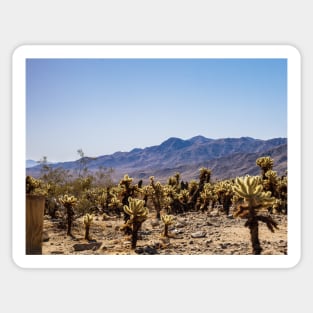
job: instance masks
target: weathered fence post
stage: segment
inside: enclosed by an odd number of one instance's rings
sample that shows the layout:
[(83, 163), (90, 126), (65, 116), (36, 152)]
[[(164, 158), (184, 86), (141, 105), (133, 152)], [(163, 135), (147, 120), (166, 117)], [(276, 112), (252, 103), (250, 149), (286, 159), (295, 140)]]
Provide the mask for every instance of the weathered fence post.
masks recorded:
[(26, 195), (26, 254), (42, 254), (42, 242), (43, 222), (45, 202), (45, 196), (30, 195)]

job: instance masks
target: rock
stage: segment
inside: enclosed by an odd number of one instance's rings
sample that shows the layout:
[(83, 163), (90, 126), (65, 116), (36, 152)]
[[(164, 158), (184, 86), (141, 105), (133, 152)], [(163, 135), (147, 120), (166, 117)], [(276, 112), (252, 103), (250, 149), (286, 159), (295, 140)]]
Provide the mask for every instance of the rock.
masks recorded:
[(202, 231), (198, 231), (191, 234), (192, 239), (193, 238), (202, 238), (206, 236), (206, 232)]
[(94, 243), (82, 244), (77, 244), (73, 245), (74, 250), (77, 251), (92, 250), (96, 251), (95, 250), (99, 249), (102, 244), (101, 242), (92, 242)]
[(52, 251), (49, 253), (54, 254), (64, 254), (64, 251)]
[(154, 248), (150, 246), (146, 246), (144, 247), (137, 247), (135, 250), (135, 251), (137, 254), (148, 255), (153, 255), (158, 254), (158, 251)]

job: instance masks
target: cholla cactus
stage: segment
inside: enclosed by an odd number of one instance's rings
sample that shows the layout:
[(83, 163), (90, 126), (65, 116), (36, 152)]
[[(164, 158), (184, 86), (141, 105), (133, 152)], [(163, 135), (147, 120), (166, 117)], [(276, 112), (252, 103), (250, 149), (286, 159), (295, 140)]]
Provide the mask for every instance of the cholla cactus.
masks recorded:
[(36, 179), (31, 176), (27, 176), (26, 179), (26, 194), (33, 195), (37, 195), (46, 196), (48, 192), (48, 186), (46, 186), (46, 189), (43, 185), (43, 182), (40, 180)]
[(70, 196), (66, 194), (63, 197), (59, 198), (59, 202), (66, 208), (67, 214), (67, 222), (68, 226), (67, 231), (67, 235), (74, 237), (72, 234), (72, 226), (73, 218), (75, 213), (73, 208), (76, 206), (77, 202), (77, 198), (73, 197), (75, 196)]
[(214, 205), (218, 199), (218, 195), (215, 192), (214, 185), (213, 185), (210, 183), (206, 183), (203, 190), (200, 194), (200, 210), (203, 211), (208, 210), (211, 204), (211, 207), (214, 207)]
[(262, 178), (265, 179), (266, 179), (266, 177), (265, 175), (267, 171), (272, 170), (274, 162), (272, 158), (268, 156), (264, 156), (266, 157), (261, 157), (256, 160), (256, 165), (258, 165), (261, 169)]
[(115, 212), (119, 217), (120, 215), (120, 210), (122, 207), (122, 203), (118, 198), (117, 196), (113, 194), (111, 200), (110, 198), (109, 208)]
[(218, 197), (218, 201), (223, 205), (223, 208), (227, 216), (229, 213), (230, 207), (232, 203), (233, 191), (232, 187), (232, 182), (229, 180), (225, 180), (217, 183), (214, 188), (214, 192), (217, 196)]
[(168, 232), (168, 226), (172, 224), (173, 224), (174, 220), (174, 216), (172, 215), (163, 215), (162, 214), (161, 219), (164, 224), (164, 231), (163, 236), (165, 237), (169, 237)]
[(278, 181), (277, 172), (272, 170), (268, 170), (265, 174), (266, 179), (263, 180), (263, 184), (265, 192), (266, 191), (271, 191), (272, 195), (276, 197), (277, 195), (277, 191), (276, 191), (278, 183)]
[[(128, 174), (125, 174), (123, 178), (120, 182), (118, 186), (121, 191), (121, 200), (123, 205), (129, 205), (128, 199), (131, 197), (135, 197), (135, 194), (140, 191), (137, 185), (132, 185), (133, 179), (128, 176)], [(124, 218), (125, 224), (126, 224), (129, 218), (129, 216), (125, 211)], [(125, 230), (127, 234), (128, 230), (126, 226), (125, 229)]]
[(134, 199), (130, 197), (128, 199), (129, 205), (124, 205), (123, 209), (124, 209), (125, 213), (129, 215), (130, 219), (127, 221), (126, 225), (130, 227), (132, 231), (132, 241), (131, 239), (132, 244), (131, 245), (132, 249), (135, 249), (136, 247), (137, 242), (138, 238), (138, 232), (143, 222), (147, 219), (149, 211), (144, 205), (144, 200)]
[(164, 189), (162, 185), (159, 181), (155, 183), (154, 178), (152, 175), (150, 178), (150, 184), (147, 189), (148, 196), (151, 198), (153, 205), (156, 211), (156, 218), (159, 219), (160, 219), (160, 213), (163, 207), (164, 207), (164, 203), (165, 193)]
[(87, 213), (84, 217), (83, 221), (85, 226), (85, 239), (87, 240), (91, 240), (89, 233), (90, 227), (92, 223), (93, 219), (93, 215)]
[(235, 184), (233, 188), (234, 193), (239, 197), (242, 198), (244, 202), (238, 205), (236, 210), (233, 215), (236, 217), (246, 218), (248, 220), (245, 224), (246, 227), (249, 227), (250, 231), (251, 239), (253, 250), (253, 254), (261, 254), (262, 249), (260, 245), (258, 231), (258, 222), (260, 221), (266, 224), (270, 231), (274, 232), (274, 228), (278, 228), (276, 223), (270, 216), (260, 215), (259, 214), (270, 206), (275, 203), (275, 198), (271, 197), (271, 192), (264, 192), (259, 177), (253, 177), (247, 176), (244, 178), (238, 178), (235, 180)]

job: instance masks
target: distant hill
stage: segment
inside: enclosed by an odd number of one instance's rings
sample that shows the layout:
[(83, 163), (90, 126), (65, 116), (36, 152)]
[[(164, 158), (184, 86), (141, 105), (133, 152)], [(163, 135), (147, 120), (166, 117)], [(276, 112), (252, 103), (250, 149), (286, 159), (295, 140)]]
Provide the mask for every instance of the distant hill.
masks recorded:
[(33, 160), (26, 160), (26, 168), (28, 168), (33, 167), (38, 165), (38, 162)]
[[(136, 148), (128, 152), (117, 152), (113, 154), (100, 156), (96, 158), (86, 158), (87, 165), (89, 170), (93, 171), (97, 170), (100, 166), (114, 169), (114, 178), (118, 181), (126, 172), (133, 178), (146, 180), (152, 175), (160, 181), (164, 181), (170, 176), (179, 171), (183, 180), (197, 179), (200, 167), (209, 167), (212, 171), (212, 179), (222, 179), (245, 175), (246, 174), (254, 175), (259, 174), (260, 170), (255, 162), (258, 157), (265, 156), (271, 156), (274, 160), (274, 169), (281, 175), (287, 170), (287, 138), (276, 138), (268, 140), (261, 140), (248, 137), (234, 138), (212, 139), (206, 138), (202, 136), (197, 136), (187, 140), (171, 137), (159, 145), (149, 147), (142, 149)], [(79, 160), (71, 162), (57, 163), (50, 165), (54, 168), (59, 167), (73, 171), (79, 169)], [(29, 175), (38, 176), (40, 169), (40, 165), (26, 169)]]

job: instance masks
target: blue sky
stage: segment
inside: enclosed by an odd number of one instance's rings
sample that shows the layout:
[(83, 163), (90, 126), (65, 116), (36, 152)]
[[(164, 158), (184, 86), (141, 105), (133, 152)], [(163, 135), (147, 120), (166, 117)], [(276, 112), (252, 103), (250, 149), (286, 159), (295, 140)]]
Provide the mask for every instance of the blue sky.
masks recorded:
[(186, 140), (199, 134), (209, 138), (218, 138), (247, 136), (262, 139), (268, 139), (278, 137), (287, 137), (287, 61), (283, 59), (27, 59), (26, 76), (26, 159), (40, 160), (45, 155), (49, 161), (65, 161), (78, 159), (77, 149), (82, 149), (87, 156), (96, 156), (146, 147), (159, 144), (170, 137), (178, 137)]

